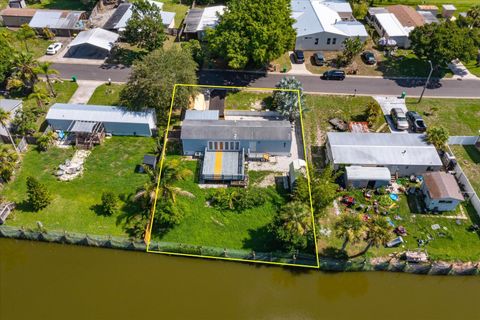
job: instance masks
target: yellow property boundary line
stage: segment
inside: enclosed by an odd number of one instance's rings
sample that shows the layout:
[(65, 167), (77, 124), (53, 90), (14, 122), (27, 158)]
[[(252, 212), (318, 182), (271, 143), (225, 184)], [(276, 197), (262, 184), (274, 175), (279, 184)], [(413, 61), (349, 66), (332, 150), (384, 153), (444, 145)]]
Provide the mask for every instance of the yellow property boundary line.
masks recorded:
[[(319, 269), (320, 265), (319, 260), (317, 239), (311, 191), (311, 183), (308, 160), (306, 149), (301, 100), (300, 90), (296, 89), (266, 88), (227, 86), (201, 85), (191, 84), (175, 84), (173, 89), (171, 103), (168, 117), (163, 146), (158, 168), (159, 172), (154, 202), (153, 205), (145, 236), (145, 240), (147, 244), (146, 252), (151, 253), (201, 258), (220, 260), (234, 261), (285, 266), (290, 266)], [(168, 135), (177, 87), (194, 87), (209, 88), (232, 89), (236, 89), (248, 91), (275, 91), (296, 92), (298, 97), (299, 110), (303, 149), (305, 160), (307, 164), (306, 169), (307, 182), (309, 191), (310, 205), (315, 247), (316, 265), (295, 264), (267, 261), (250, 260), (246, 259), (211, 256), (205, 255), (178, 253), (164, 251), (150, 250), (151, 236), (155, 215), (162, 169), (164, 164)]]

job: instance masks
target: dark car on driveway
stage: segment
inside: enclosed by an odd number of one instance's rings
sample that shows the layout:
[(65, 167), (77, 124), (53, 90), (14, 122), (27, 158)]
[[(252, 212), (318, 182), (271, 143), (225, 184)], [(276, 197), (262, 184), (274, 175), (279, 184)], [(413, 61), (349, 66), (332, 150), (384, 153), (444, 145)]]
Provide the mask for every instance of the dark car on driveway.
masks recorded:
[(344, 80), (345, 78), (345, 72), (342, 70), (331, 70), (324, 72), (322, 78), (326, 80)]
[(410, 128), (410, 130), (416, 133), (421, 133), (426, 132), (427, 127), (423, 119), (420, 115), (420, 114), (414, 111), (408, 111), (406, 114), (407, 120), (409, 124)]
[(300, 50), (295, 50), (293, 56), (294, 54), (294, 59), (295, 63), (299, 64), (303, 64), (305, 60), (304, 56), (304, 52)]
[(373, 65), (377, 62), (376, 61), (375, 57), (373, 53), (369, 51), (366, 51), (361, 54), (363, 55), (361, 55), (364, 62), (369, 65)]
[(317, 52), (313, 54), (313, 60), (315, 65), (319, 66), (323, 66), (325, 64), (325, 60), (324, 56), (322, 52)]

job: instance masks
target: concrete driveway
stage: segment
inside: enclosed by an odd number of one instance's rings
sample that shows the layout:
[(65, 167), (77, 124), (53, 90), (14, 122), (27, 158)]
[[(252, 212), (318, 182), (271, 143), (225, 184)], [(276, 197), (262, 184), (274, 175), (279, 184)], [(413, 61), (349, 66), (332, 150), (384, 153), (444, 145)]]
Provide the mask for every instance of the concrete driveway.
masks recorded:
[(404, 131), (402, 130), (397, 130), (390, 115), (391, 108), (398, 108), (402, 109), (406, 114), (407, 110), (405, 99), (394, 96), (374, 96), (373, 98), (378, 102), (381, 107), (382, 111), (389, 126), (390, 131), (393, 133), (408, 133), (407, 129)]
[(39, 58), (38, 61), (57, 63), (64, 64), (71, 64), (99, 66), (104, 64), (106, 58), (96, 59), (80, 58), (68, 57), (67, 54), (69, 50), (68, 46), (72, 40), (71, 38), (56, 38), (54, 42), (61, 42), (63, 46), (60, 52), (54, 55), (45, 55)]
[(307, 70), (305, 63), (299, 64), (295, 63), (294, 57), (293, 56), (293, 52), (289, 52), (289, 56), (291, 61), (291, 70), (288, 71), (287, 74), (292, 75), (312, 75), (312, 73), (311, 72)]

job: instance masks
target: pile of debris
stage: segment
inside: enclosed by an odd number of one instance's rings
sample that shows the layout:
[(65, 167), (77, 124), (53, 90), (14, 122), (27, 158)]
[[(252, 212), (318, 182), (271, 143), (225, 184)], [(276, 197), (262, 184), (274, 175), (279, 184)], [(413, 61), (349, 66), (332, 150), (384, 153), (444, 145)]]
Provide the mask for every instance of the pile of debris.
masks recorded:
[(90, 155), (91, 151), (85, 150), (77, 150), (73, 156), (71, 160), (67, 159), (64, 164), (59, 165), (59, 169), (55, 172), (55, 176), (61, 181), (70, 181), (82, 175), (84, 170), (84, 163), (86, 158)]

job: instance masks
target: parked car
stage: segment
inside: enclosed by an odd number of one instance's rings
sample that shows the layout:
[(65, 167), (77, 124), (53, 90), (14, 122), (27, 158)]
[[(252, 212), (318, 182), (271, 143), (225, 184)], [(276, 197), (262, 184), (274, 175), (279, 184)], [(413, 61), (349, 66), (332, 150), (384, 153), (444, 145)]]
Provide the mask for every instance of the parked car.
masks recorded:
[(409, 111), (406, 113), (407, 121), (409, 122), (410, 128), (413, 132), (420, 133), (426, 132), (427, 127), (423, 119), (420, 115), (420, 114), (414, 111)]
[(409, 126), (406, 116), (404, 112), (401, 108), (392, 108), (390, 114), (392, 118), (394, 124), (397, 130), (408, 130)]
[(53, 55), (59, 52), (63, 45), (59, 41), (48, 46), (47, 51), (46, 49), (46, 54), (49, 55)]
[(293, 56), (294, 54), (294, 57), (295, 63), (299, 64), (303, 64), (305, 60), (303, 51), (299, 50), (295, 50)]
[(313, 54), (313, 60), (315, 65), (319, 66), (323, 66), (325, 63), (326, 62), (324, 56), (322, 52), (317, 52)]
[(374, 55), (373, 53), (369, 51), (366, 51), (361, 54), (362, 58), (366, 64), (371, 65), (372, 65), (376, 64), (376, 60)]
[(345, 78), (345, 72), (342, 70), (331, 70), (324, 72), (322, 78), (328, 80), (344, 80)]

